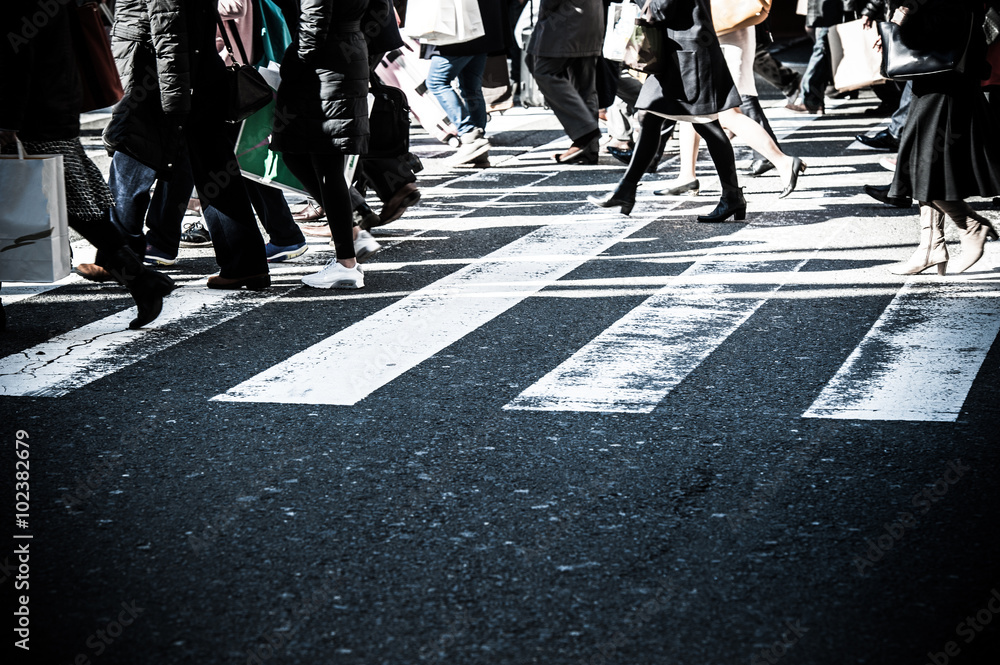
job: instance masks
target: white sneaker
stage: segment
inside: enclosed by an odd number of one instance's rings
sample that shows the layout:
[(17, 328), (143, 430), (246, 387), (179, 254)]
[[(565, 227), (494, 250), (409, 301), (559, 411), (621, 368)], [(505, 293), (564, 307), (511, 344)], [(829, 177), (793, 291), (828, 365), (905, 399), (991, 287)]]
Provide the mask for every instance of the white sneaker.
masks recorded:
[(455, 166), (473, 162), (489, 151), (491, 145), (485, 137), (482, 128), (476, 128), (461, 136), (461, 145), (454, 155), (446, 162), (450, 165)]
[(310, 287), (328, 289), (332, 288), (343, 289), (359, 289), (364, 287), (364, 279), (362, 267), (358, 264), (353, 268), (346, 268), (335, 259), (331, 259), (325, 267), (317, 273), (303, 277), (302, 282)]
[(354, 241), (354, 248), (356, 257), (359, 262), (366, 260), (383, 248), (368, 231), (363, 230), (359, 230), (357, 238)]

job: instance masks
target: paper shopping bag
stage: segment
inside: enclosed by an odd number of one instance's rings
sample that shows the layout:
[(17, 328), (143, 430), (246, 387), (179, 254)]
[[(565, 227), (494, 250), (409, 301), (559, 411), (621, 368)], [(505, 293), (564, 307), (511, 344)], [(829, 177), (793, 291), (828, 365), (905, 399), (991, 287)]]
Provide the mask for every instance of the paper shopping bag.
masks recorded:
[(882, 54), (874, 48), (879, 35), (878, 29), (863, 27), (864, 19), (859, 19), (838, 25), (831, 29), (828, 37), (830, 46), (833, 71), (833, 83), (838, 91), (849, 91), (883, 83), (888, 80), (881, 74)]
[(0, 282), (55, 282), (69, 275), (71, 265), (63, 161), (62, 155), (26, 156), (19, 142), (19, 155), (0, 155), (0, 233)]

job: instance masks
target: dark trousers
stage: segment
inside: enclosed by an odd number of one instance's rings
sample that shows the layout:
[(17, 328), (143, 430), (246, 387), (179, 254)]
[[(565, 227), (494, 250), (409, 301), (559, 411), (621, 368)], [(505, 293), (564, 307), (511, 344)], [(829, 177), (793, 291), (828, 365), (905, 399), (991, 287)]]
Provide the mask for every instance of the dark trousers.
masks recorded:
[(345, 156), (341, 154), (304, 154), (287, 152), (282, 154), (286, 165), (305, 187), (307, 191), (325, 210), (336, 252), (337, 259), (342, 260), (356, 257), (353, 242), (353, 210), (351, 198), (345, 176)]
[[(150, 193), (156, 180), (155, 171), (121, 152), (116, 152), (112, 159), (109, 177), (109, 184), (117, 206), (111, 210), (111, 220), (127, 241), (128, 245), (141, 259), (144, 255), (147, 243), (172, 256), (177, 256), (181, 232), (180, 226), (194, 185), (193, 177), (186, 156), (178, 159), (170, 181), (160, 181)], [(148, 217), (150, 226), (149, 232), (143, 235), (143, 226)]]
[(596, 82), (597, 56), (565, 58), (534, 56), (529, 61), (531, 65), (531, 72), (551, 109), (569, 137), (575, 141), (599, 131), (598, 116), (599, 109)]
[[(116, 201), (116, 207), (111, 212), (111, 219), (130, 247), (140, 258), (144, 255), (147, 243), (172, 256), (177, 256), (180, 241), (182, 220), (195, 183), (187, 154), (181, 155), (169, 180), (157, 180), (155, 171), (122, 153), (116, 153), (112, 161), (109, 184)], [(281, 190), (247, 179), (245, 184), (251, 203), (273, 244), (283, 246), (305, 242), (304, 237), (292, 218)], [(205, 218), (210, 228), (229, 228), (230, 222), (214, 207), (205, 205)], [(143, 235), (144, 221), (149, 231)]]

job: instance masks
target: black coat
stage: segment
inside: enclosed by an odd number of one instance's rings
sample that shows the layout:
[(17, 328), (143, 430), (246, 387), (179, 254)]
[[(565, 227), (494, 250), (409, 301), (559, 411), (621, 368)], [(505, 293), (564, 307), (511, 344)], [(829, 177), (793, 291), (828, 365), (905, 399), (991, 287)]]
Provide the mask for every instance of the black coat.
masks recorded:
[(369, 55), (383, 54), (404, 46), (397, 23), (393, 5), (389, 0), (372, 0), (362, 20), (362, 29), (368, 44)]
[(277, 107), (271, 149), (282, 152), (332, 154), (364, 154), (367, 150), (369, 127), (367, 104), (369, 81), (368, 51), (361, 24), (370, 0), (302, 0), (298, 34), (286, 53), (281, 66), (281, 82), (277, 95)]
[(477, 0), (485, 29), (485, 35), (471, 41), (458, 44), (441, 46), (436, 49), (442, 56), (466, 56), (504, 52), (511, 46), (511, 34), (507, 0)]
[(0, 41), (0, 129), (17, 130), (21, 139), (35, 142), (73, 139), (80, 136), (81, 87), (72, 46), (69, 9), (67, 5), (56, 5), (58, 12), (34, 32), (25, 31), (17, 19), (31, 16), (38, 11), (38, 3), (30, 0), (4, 0), (3, 25), (17, 26)]
[(713, 27), (709, 0), (652, 0), (650, 7), (652, 21), (659, 27), (665, 29), (665, 51), (660, 58), (668, 64), (669, 71), (647, 77), (635, 107), (666, 115), (709, 115), (740, 106), (741, 102)]
[(170, 173), (179, 150), (181, 124), (190, 113), (221, 117), (224, 97), (224, 66), (216, 48), (215, 39), (218, 15), (215, 3), (201, 0), (118, 0), (112, 32), (112, 49), (126, 95), (115, 107), (103, 137), (109, 154), (120, 151), (155, 169), (162, 177)]
[(540, 3), (537, 23), (532, 31), (526, 50), (532, 55), (553, 58), (598, 56), (602, 54), (605, 31), (604, 8), (603, 0), (536, 0)]

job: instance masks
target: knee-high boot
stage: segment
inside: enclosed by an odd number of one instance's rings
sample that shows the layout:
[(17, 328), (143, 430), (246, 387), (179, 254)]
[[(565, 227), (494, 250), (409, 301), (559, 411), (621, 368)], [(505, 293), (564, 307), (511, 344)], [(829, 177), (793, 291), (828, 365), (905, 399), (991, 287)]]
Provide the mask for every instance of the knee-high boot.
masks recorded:
[(931, 203), (953, 221), (960, 231), (961, 253), (949, 263), (949, 273), (959, 274), (965, 271), (980, 260), (984, 252), (984, 246), (988, 239), (998, 240), (998, 235), (990, 221), (977, 214), (963, 201), (935, 201)]
[(933, 266), (937, 266), (939, 275), (944, 275), (949, 258), (943, 230), (944, 222), (944, 214), (933, 205), (921, 202), (920, 207), (920, 244), (909, 260), (890, 267), (890, 273), (901, 275), (917, 274)]

